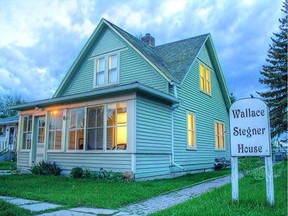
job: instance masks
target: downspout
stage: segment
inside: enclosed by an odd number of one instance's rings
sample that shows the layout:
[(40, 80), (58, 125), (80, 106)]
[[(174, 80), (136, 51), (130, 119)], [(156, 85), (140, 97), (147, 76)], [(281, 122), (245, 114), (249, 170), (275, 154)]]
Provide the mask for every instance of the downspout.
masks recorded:
[[(171, 125), (172, 128), (171, 133), (172, 133), (171, 136), (171, 140), (172, 138), (171, 142), (172, 160), (172, 165), (176, 166), (177, 167), (182, 170), (184, 170), (184, 168), (180, 165), (175, 162), (174, 145), (174, 112), (177, 107), (178, 107), (178, 103), (177, 105), (173, 105), (172, 108)], [(177, 90), (177, 86), (173, 83), (172, 82), (173, 87), (174, 95), (177, 99), (178, 97)]]

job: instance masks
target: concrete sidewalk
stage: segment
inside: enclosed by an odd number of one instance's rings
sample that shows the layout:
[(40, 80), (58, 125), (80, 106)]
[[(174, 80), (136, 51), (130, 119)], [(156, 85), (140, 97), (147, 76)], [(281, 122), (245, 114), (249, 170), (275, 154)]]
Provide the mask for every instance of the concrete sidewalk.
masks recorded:
[[(218, 188), (231, 182), (231, 178), (229, 174), (229, 176), (222, 177), (209, 181), (198, 184), (187, 188), (172, 192), (162, 195), (134, 204), (129, 205), (116, 210), (96, 208), (80, 207), (70, 209), (66, 210), (57, 210), (57, 208), (61, 208), (61, 205), (50, 203), (18, 198), (12, 197), (0, 196), (0, 199), (4, 200), (9, 203), (16, 205), (22, 208), (27, 209), (33, 212), (55, 209), (55, 211), (50, 213), (43, 213), (38, 216), (75, 216), (108, 215), (122, 216), (129, 215), (135, 215), (144, 216), (158, 211), (163, 210), (198, 196), (206, 192), (213, 190), (214, 188)], [(239, 177), (241, 178), (244, 176), (239, 173)]]

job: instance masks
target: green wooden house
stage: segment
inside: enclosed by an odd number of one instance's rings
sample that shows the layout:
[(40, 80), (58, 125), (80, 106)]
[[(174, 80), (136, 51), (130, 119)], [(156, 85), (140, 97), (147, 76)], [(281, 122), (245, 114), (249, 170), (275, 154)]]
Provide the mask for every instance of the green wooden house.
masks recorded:
[(133, 172), (135, 179), (172, 177), (176, 175), (191, 172), (213, 169), (215, 158), (222, 157), (229, 158), (230, 152), (229, 123), (228, 110), (230, 106), (229, 94), (210, 34), (202, 35), (166, 44), (155, 46), (155, 39), (148, 33), (140, 40), (105, 19), (102, 19), (71, 67), (52, 98), (16, 106), (13, 108), (21, 111), (18, 139), (18, 154), (17, 167), (23, 170), (27, 170), (34, 164), (40, 161), (56, 162), (63, 169), (63, 173), (67, 174), (75, 167), (87, 168), (93, 171), (97, 171), (101, 168), (108, 170), (120, 172)]

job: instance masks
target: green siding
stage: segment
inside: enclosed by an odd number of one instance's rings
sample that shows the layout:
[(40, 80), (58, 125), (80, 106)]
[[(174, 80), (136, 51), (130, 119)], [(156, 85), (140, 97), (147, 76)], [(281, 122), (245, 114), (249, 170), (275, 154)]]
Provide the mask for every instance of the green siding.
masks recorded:
[(171, 109), (169, 105), (162, 104), (158, 102), (151, 100), (137, 94), (136, 105), (136, 175), (135, 173), (136, 178), (156, 177), (170, 174), (169, 165), (170, 167), (171, 147)]
[(30, 152), (18, 152), (17, 155), (17, 168), (25, 170), (28, 170), (29, 168), (29, 164)]
[(134, 82), (139, 82), (159, 90), (168, 93), (168, 82), (153, 68), (143, 59), (140, 55), (130, 48), (121, 52), (120, 65), (120, 83), (122, 84), (126, 84)]
[(104, 53), (112, 52), (113, 51), (118, 49), (125, 48), (125, 46), (124, 44), (111, 30), (107, 28), (100, 37), (97, 41), (93, 50), (91, 56), (100, 55)]
[[(211, 70), (211, 96), (200, 91), (199, 80), (199, 64), (200, 62), (197, 58), (187, 75), (182, 85), (178, 90), (178, 95), (181, 101), (179, 108), (175, 110), (175, 132), (174, 137), (175, 146), (174, 144), (175, 154), (175, 162), (179, 164), (188, 170), (194, 170), (213, 167), (215, 158), (224, 156), (228, 158), (230, 157), (229, 117), (228, 113), (215, 72), (216, 71)], [(187, 111), (195, 113), (196, 123), (196, 151), (187, 150), (187, 121), (186, 119)], [(226, 151), (215, 151), (214, 122), (217, 120), (225, 123), (225, 129)], [(206, 48), (204, 48), (198, 58), (207, 65), (211, 64)]]
[(198, 58), (211, 68), (213, 68), (211, 61), (209, 57), (208, 51), (206, 45), (206, 43), (201, 50), (198, 56)]
[(101, 167), (105, 170), (110, 171), (120, 172), (131, 171), (131, 155), (123, 153), (119, 154), (113, 153), (53, 153), (49, 152), (48, 155), (48, 161), (52, 162), (56, 162), (65, 172), (69, 171), (75, 167), (80, 167), (87, 168), (92, 171), (99, 171)]

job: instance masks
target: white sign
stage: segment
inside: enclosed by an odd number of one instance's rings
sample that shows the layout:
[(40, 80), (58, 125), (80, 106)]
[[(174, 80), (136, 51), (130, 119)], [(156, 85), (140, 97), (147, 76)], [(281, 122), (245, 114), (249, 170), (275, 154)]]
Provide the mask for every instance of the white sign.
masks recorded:
[(241, 157), (242, 156), (271, 156), (270, 134), (269, 119), (269, 114), (267, 105), (261, 100), (256, 98), (249, 98), (247, 99), (242, 99), (235, 102), (230, 108), (229, 114), (230, 116), (230, 123), (231, 145), (231, 156)]

